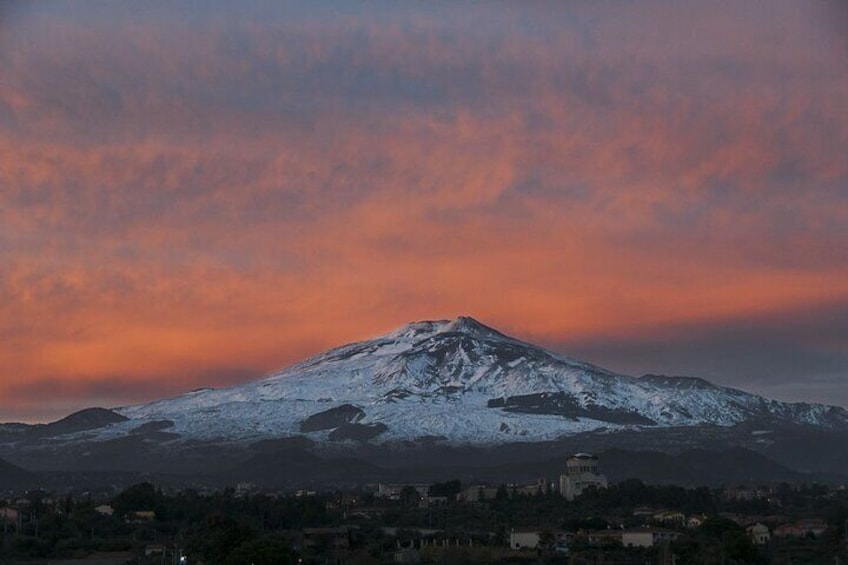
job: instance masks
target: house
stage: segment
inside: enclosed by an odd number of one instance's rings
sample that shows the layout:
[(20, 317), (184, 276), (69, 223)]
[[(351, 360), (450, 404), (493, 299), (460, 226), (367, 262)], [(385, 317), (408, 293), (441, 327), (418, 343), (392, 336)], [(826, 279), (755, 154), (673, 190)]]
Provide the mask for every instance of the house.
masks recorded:
[(767, 526), (759, 522), (749, 526), (745, 530), (755, 545), (766, 545), (770, 540), (770, 532)]
[(674, 531), (658, 528), (636, 528), (627, 530), (621, 532), (621, 542), (624, 547), (651, 547), (666, 542), (671, 542), (676, 540), (682, 535)]
[(585, 490), (589, 488), (606, 488), (608, 483), (605, 476), (598, 473), (598, 458), (593, 455), (585, 453), (578, 453), (569, 457), (566, 461), (566, 473), (560, 476), (560, 494), (570, 501), (581, 494)]
[(598, 546), (611, 545), (620, 545), (622, 542), (622, 530), (599, 530), (585, 531), (586, 530), (578, 532), (578, 535), (586, 539), (587, 543), (590, 545)]
[(689, 518), (686, 521), (686, 527), (692, 529), (700, 527), (707, 519), (707, 516), (703, 514), (698, 514), (687, 517)]
[(513, 529), (510, 533), (509, 545), (511, 549), (536, 549), (539, 545), (540, 536), (539, 535), (539, 530), (535, 529), (529, 529), (519, 530)]
[(811, 535), (818, 538), (826, 531), (827, 525), (825, 521), (821, 519), (807, 519), (795, 523), (783, 524), (775, 528), (773, 534), (777, 537), (804, 537)]
[(366, 507), (358, 507), (348, 512), (348, 515), (354, 517), (358, 517), (366, 519), (376, 519), (381, 517), (385, 512), (384, 508), (377, 506), (370, 506)]
[(466, 488), (456, 495), (457, 502), (476, 502), (495, 499), (499, 488), (480, 485), (477, 485)]
[(804, 537), (804, 530), (797, 524), (781, 524), (774, 529), (774, 536), (780, 538), (800, 538)]
[(653, 515), (653, 520), (659, 522), (667, 524), (681, 524), (685, 522), (686, 518), (684, 514), (678, 511), (663, 510), (658, 512)]
[(18, 520), (20, 513), (18, 509), (11, 507), (4, 507), (0, 509), (0, 518), (2, 518), (7, 522), (15, 522)]
[(145, 510), (141, 511), (134, 511), (129, 514), (128, 519), (138, 522), (149, 521), (155, 520), (156, 516), (155, 511), (151, 510)]
[(95, 512), (102, 515), (107, 516), (111, 516), (114, 514), (114, 510), (112, 506), (103, 504), (105, 505), (100, 505), (94, 508)]
[(652, 517), (658, 511), (652, 508), (644, 506), (640, 506), (635, 508), (632, 513), (634, 517)]
[(827, 529), (827, 525), (826, 520), (814, 518), (800, 521), (799, 524), (804, 531), (805, 535), (810, 534), (817, 538), (823, 535)]
[(546, 493), (547, 491), (547, 484), (544, 479), (540, 479), (533, 483), (519, 485), (521, 484), (511, 484), (507, 486), (507, 491), (510, 496), (521, 495), (530, 496), (534, 496)]
[(774, 535), (779, 538), (792, 537), (804, 537), (805, 531), (798, 525), (793, 523), (789, 523), (780, 525), (774, 528)]
[(418, 506), (420, 508), (428, 508), (432, 506), (442, 506), (447, 505), (449, 499), (445, 496), (427, 496), (420, 499)]
[(768, 497), (768, 493), (761, 489), (731, 488), (724, 491), (724, 496), (727, 500), (744, 501), (749, 501), (766, 498)]
[(144, 549), (144, 555), (148, 557), (158, 555), (164, 555), (165, 551), (165, 546), (160, 544), (147, 544)]
[(539, 528), (528, 528), (524, 529), (513, 529), (510, 533), (509, 545), (511, 549), (517, 550), (526, 549), (538, 549), (543, 539), (543, 532), (548, 531), (548, 535), (553, 534), (553, 540), (548, 540), (553, 542), (553, 547), (559, 551), (567, 550), (568, 546), (569, 536), (566, 532)]

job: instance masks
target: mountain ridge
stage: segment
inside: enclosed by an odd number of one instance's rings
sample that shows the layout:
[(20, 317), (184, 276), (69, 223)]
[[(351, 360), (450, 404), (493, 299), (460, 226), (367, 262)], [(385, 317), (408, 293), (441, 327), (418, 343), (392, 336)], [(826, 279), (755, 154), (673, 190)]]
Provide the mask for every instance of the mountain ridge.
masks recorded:
[(112, 441), (134, 436), (134, 440), (173, 446), (185, 442), (253, 442), (265, 439), (302, 436), (319, 443), (348, 442), (392, 443), (430, 438), (456, 445), (494, 445), (515, 442), (549, 441), (588, 432), (601, 433), (694, 426), (733, 426), (744, 424), (771, 426), (807, 426), (830, 430), (848, 430), (848, 411), (842, 408), (815, 404), (779, 402), (696, 378), (647, 374), (640, 377), (625, 376), (511, 337), (466, 315), (450, 320), (428, 320), (409, 323), (382, 336), (333, 348), (261, 379), (225, 389), (198, 389), (176, 397), (108, 410), (91, 409), (38, 429), (38, 437), (50, 431), (69, 442)]
[(172, 398), (114, 410), (132, 422), (163, 420), (175, 422), (172, 432), (197, 439), (252, 440), (305, 434), (315, 441), (329, 441), (334, 428), (303, 431), (303, 422), (348, 404), (359, 412), (356, 421), (342, 424), (380, 429), (368, 441), (405, 441), (424, 436), (441, 437), (450, 443), (493, 444), (515, 441), (542, 441), (593, 430), (609, 431), (645, 426), (732, 425), (759, 420), (766, 424), (782, 423), (848, 430), (848, 412), (841, 408), (815, 404), (779, 402), (693, 377), (671, 377), (651, 374), (640, 377), (621, 375), (514, 338), (465, 315), (455, 319), (412, 322), (382, 336), (336, 347), (259, 380), (226, 389), (203, 389)]
[[(0, 424), (0, 458), (36, 473), (82, 481), (87, 477), (133, 477), (148, 473), (190, 483), (225, 481), (254, 476), (269, 484), (306, 485), (315, 483), (350, 484), (419, 476), (444, 479), (452, 473), (500, 478), (558, 466), (552, 456), (584, 451), (603, 453), (617, 449), (661, 454), (645, 456), (639, 468), (646, 480), (718, 481), (746, 477), (841, 480), (848, 457), (848, 412), (844, 408), (775, 401), (693, 377), (621, 375), (508, 336), (467, 316), (451, 320), (417, 321), (375, 338), (339, 346), (254, 381), (223, 389), (200, 388), (176, 397), (112, 409), (87, 409), (47, 425)], [(736, 447), (756, 453), (744, 468), (708, 476), (690, 469), (679, 454), (694, 451), (699, 461), (711, 459), (697, 450), (732, 453)], [(680, 473), (664, 473), (665, 464), (677, 466)], [(768, 464), (763, 457), (793, 472)], [(611, 461), (623, 471), (630, 467)]]

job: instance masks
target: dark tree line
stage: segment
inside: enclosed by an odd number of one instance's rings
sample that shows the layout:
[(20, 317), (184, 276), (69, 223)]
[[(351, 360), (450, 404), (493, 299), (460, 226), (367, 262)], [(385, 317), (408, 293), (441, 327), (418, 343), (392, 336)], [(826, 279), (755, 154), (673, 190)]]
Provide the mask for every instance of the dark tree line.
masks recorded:
[[(440, 530), (445, 535), (473, 539), (475, 544), (505, 548), (511, 528), (538, 528), (546, 534), (542, 545), (552, 552), (548, 560), (556, 563), (551, 535), (555, 531), (606, 530), (640, 525), (645, 518), (635, 516), (633, 510), (643, 506), (711, 516), (700, 528), (683, 530), (686, 535), (666, 549), (678, 557), (678, 563), (778, 563), (780, 555), (789, 556), (794, 564), (805, 562), (798, 555), (807, 555), (810, 563), (845, 555), (848, 523), (848, 494), (817, 486), (777, 487), (767, 499), (750, 501), (727, 500), (718, 490), (646, 485), (633, 479), (599, 490), (590, 490), (571, 503), (556, 494), (512, 495), (503, 487), (494, 499), (470, 503), (456, 502), (455, 497), (462, 487), (458, 480), (432, 484), (428, 494), (441, 502), (427, 505), (415, 488), (404, 488), (398, 501), (379, 499), (368, 493), (326, 493), (313, 496), (237, 496), (232, 488), (206, 496), (190, 490), (168, 495), (150, 483), (135, 484), (107, 501), (66, 497), (46, 503), (46, 493), (30, 492), (30, 502), (13, 524), (7, 521), (0, 550), (0, 561), (79, 557), (95, 551), (132, 551), (141, 556), (146, 544), (164, 544), (172, 554), (181, 551), (190, 556), (190, 563), (201, 561), (207, 565), (268, 564), (321, 561), (320, 550), (304, 549), (298, 536), (304, 528), (351, 526), (350, 547), (364, 555), (365, 562), (382, 562), (398, 545), (420, 539), (419, 529)], [(798, 540), (765, 550), (754, 547), (742, 526), (718, 516), (723, 512), (762, 514), (778, 512), (792, 519), (823, 517), (831, 527), (817, 540)], [(613, 550), (592, 548), (575, 541), (572, 555), (590, 559)], [(110, 516), (97, 511), (98, 504), (109, 503), (115, 512)], [(396, 537), (388, 536), (380, 527), (400, 528)], [(368, 516), (356, 511), (363, 508), (379, 511)], [(152, 511), (156, 516), (152, 520), (136, 515)], [(659, 558), (658, 554), (644, 553), (645, 559)]]

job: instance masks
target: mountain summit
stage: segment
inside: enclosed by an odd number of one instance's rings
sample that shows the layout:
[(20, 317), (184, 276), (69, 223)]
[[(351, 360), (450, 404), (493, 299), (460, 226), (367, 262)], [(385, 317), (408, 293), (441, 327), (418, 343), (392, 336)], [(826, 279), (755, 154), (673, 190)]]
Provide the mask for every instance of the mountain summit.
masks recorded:
[(782, 403), (698, 379), (650, 375), (638, 378), (617, 374), (515, 339), (466, 316), (450, 320), (413, 322), (380, 337), (335, 348), (256, 382), (221, 390), (203, 389), (174, 398), (114, 410), (128, 420), (105, 427), (101, 434), (112, 437), (144, 426), (167, 430), (169, 441), (204, 440), (250, 441), (302, 435), (319, 442), (352, 440), (382, 443), (430, 437), (457, 444), (492, 444), (552, 440), (582, 432), (707, 425), (730, 426), (749, 422), (765, 425), (799, 425), (848, 430), (848, 412), (841, 408), (818, 405)]

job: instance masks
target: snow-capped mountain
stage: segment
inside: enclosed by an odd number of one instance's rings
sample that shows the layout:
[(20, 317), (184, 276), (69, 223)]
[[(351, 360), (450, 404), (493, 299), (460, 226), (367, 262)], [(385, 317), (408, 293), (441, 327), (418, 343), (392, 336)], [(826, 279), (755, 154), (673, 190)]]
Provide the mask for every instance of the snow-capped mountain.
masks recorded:
[(303, 435), (318, 441), (368, 441), (380, 443), (435, 436), (453, 444), (491, 444), (550, 440), (586, 431), (709, 425), (730, 426), (746, 422), (798, 424), (834, 429), (848, 429), (848, 410), (822, 405), (782, 403), (694, 378), (651, 376), (638, 378), (617, 374), (514, 339), (465, 316), (452, 320), (414, 322), (379, 338), (336, 348), (260, 380), (228, 389), (203, 389), (174, 398), (114, 410), (128, 419), (97, 430), (101, 440), (132, 432), (165, 431), (174, 443), (188, 440), (243, 441)]

